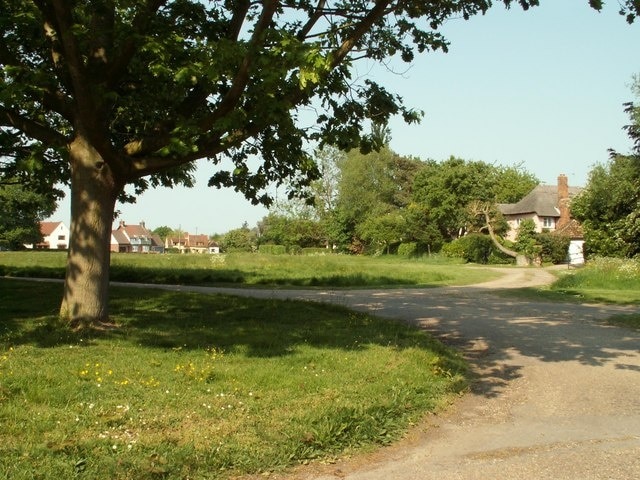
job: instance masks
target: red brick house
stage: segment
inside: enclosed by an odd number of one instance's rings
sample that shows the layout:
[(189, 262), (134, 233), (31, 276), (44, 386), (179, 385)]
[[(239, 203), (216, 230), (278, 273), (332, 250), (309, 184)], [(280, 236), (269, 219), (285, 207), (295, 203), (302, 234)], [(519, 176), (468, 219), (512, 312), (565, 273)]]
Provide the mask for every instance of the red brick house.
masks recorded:
[(111, 240), (111, 251), (125, 253), (164, 253), (164, 247), (160, 238), (147, 229), (144, 222), (137, 224), (126, 224), (125, 221), (120, 221), (118, 228), (112, 231)]

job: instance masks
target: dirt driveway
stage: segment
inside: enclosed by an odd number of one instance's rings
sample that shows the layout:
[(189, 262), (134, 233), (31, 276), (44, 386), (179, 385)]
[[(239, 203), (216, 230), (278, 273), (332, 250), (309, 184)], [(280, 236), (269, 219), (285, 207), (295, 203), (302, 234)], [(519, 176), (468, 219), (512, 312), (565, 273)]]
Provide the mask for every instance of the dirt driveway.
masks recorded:
[(267, 297), (285, 297), (334, 302), (355, 309), (400, 319), (422, 326), (463, 351), (472, 364), (477, 377), (471, 392), (460, 399), (442, 416), (433, 416), (412, 431), (406, 439), (391, 447), (332, 465), (304, 467), (282, 478), (293, 480), (347, 480), (552, 479), (640, 479), (640, 332), (603, 325), (599, 320), (616, 313), (635, 311), (631, 308), (596, 305), (559, 304), (508, 298), (497, 294), (497, 289), (549, 283), (553, 277), (544, 269), (508, 269), (502, 279), (481, 285), (432, 289), (332, 291), (314, 292), (305, 291), (225, 290), (230, 293)]

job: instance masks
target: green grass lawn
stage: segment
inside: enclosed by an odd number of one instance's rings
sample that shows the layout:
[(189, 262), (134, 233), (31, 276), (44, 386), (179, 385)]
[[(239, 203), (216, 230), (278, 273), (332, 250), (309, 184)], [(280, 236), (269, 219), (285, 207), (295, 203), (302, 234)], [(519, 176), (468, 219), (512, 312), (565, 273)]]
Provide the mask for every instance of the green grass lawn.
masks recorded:
[(78, 334), (56, 323), (62, 285), (0, 279), (0, 479), (174, 479), (195, 478), (224, 479), (243, 474), (273, 471), (314, 459), (328, 459), (391, 442), (428, 412), (439, 409), (467, 387), (466, 366), (458, 355), (415, 328), (336, 307), (311, 303), (112, 288), (112, 319), (121, 327), (111, 331)]
[[(446, 261), (439, 257), (419, 259), (410, 259), (394, 256), (371, 257), (328, 254), (303, 256), (234, 253), (219, 255), (174, 254), (156, 255), (126, 254), (113, 254), (111, 261), (111, 280), (150, 283), (251, 286), (314, 287), (353, 287), (432, 286), (459, 285), (475, 283), (499, 277), (497, 273), (467, 265)], [(28, 252), (0, 252), (0, 275), (63, 278), (66, 259), (66, 252)]]

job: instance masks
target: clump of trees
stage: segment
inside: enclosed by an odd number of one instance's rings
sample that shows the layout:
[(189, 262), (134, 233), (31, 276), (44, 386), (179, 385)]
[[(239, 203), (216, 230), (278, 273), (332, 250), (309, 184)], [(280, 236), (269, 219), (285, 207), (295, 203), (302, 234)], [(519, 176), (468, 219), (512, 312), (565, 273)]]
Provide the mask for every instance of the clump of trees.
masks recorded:
[[(365, 154), (355, 150), (344, 153), (337, 150), (320, 152), (324, 164), (331, 163), (332, 181), (312, 184), (316, 194), (316, 203), (310, 205), (294, 202), (282, 204), (259, 223), (259, 242), (303, 247), (320, 246), (351, 253), (396, 253), (402, 244), (413, 245), (399, 250), (404, 255), (414, 255), (439, 251), (442, 245), (470, 233), (483, 231), (483, 221), (469, 210), (469, 204), (482, 200), (491, 204), (516, 202), (540, 182), (520, 165), (508, 167), (452, 157), (440, 162), (400, 156), (391, 150), (385, 142), (378, 151)], [(501, 232), (507, 227), (504, 222), (497, 227)]]
[(43, 171), (44, 167), (33, 161), (30, 157), (28, 149), (20, 148), (18, 138), (0, 129), (0, 247), (12, 249), (20, 249), (25, 244), (36, 244), (42, 240), (42, 235), (40, 231), (40, 221), (52, 215), (57, 207), (57, 200), (63, 195), (62, 191), (52, 186), (47, 179), (47, 172)]
[[(514, 245), (491, 245), (487, 238), (471, 234), (485, 232), (490, 221), (494, 234), (504, 233), (506, 226), (494, 207), (498, 203), (515, 203), (539, 183), (537, 178), (519, 165), (507, 167), (452, 157), (443, 161), (408, 158), (397, 155), (384, 143), (379, 151), (366, 154), (357, 151), (324, 153), (324, 161), (334, 165), (331, 186), (317, 186), (316, 194), (330, 193), (331, 202), (321, 210), (306, 210), (306, 221), (313, 225), (314, 234), (307, 237), (309, 244), (335, 245), (339, 250), (353, 252), (399, 252), (408, 256), (438, 250), (446, 244), (445, 254), (476, 262), (501, 262), (510, 256), (522, 255), (528, 259), (556, 263), (565, 261), (569, 239), (545, 232), (538, 234), (526, 221), (521, 224), (518, 239)], [(633, 142), (632, 153), (625, 155), (611, 150), (609, 163), (595, 166), (590, 173), (587, 187), (571, 203), (572, 216), (581, 223), (585, 237), (585, 252), (589, 255), (631, 257), (640, 256), (640, 107), (631, 103), (624, 105), (631, 121), (625, 128)], [(263, 237), (267, 241), (293, 243), (297, 241), (294, 235), (276, 237)], [(280, 224), (292, 226), (303, 219), (291, 215), (278, 218)], [(635, 76), (633, 93), (640, 98), (640, 77)], [(488, 218), (472, 205), (490, 207), (491, 213)], [(275, 217), (265, 222), (275, 224)]]
[(45, 195), (25, 186), (14, 178), (4, 179), (0, 177), (0, 247), (11, 249), (22, 249), (24, 244), (38, 244), (42, 239), (40, 228), (40, 221), (50, 216), (56, 209), (55, 199), (50, 195)]
[(257, 231), (248, 226), (247, 222), (244, 222), (242, 226), (231, 230), (220, 236), (219, 243), (221, 249), (226, 252), (254, 252), (257, 248)]
[[(608, 163), (595, 166), (590, 173), (587, 186), (581, 194), (572, 201), (572, 215), (582, 223), (585, 237), (585, 249), (587, 254), (603, 256), (632, 257), (640, 255), (640, 107), (628, 102), (624, 108), (630, 118), (630, 124), (624, 127), (633, 143), (632, 153), (624, 155), (612, 150)], [(640, 98), (640, 76), (634, 77), (633, 89), (636, 98)]]

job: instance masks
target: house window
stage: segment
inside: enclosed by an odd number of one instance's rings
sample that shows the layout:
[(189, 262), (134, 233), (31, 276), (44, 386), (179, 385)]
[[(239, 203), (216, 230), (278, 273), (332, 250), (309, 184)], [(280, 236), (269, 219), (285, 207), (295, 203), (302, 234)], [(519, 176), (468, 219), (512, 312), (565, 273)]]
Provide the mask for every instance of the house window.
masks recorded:
[(553, 228), (555, 225), (554, 218), (552, 217), (544, 217), (543, 220), (543, 227), (546, 228)]
[(66, 235), (59, 235), (58, 238), (58, 240), (60, 240), (64, 241), (66, 237), (64, 236)]

